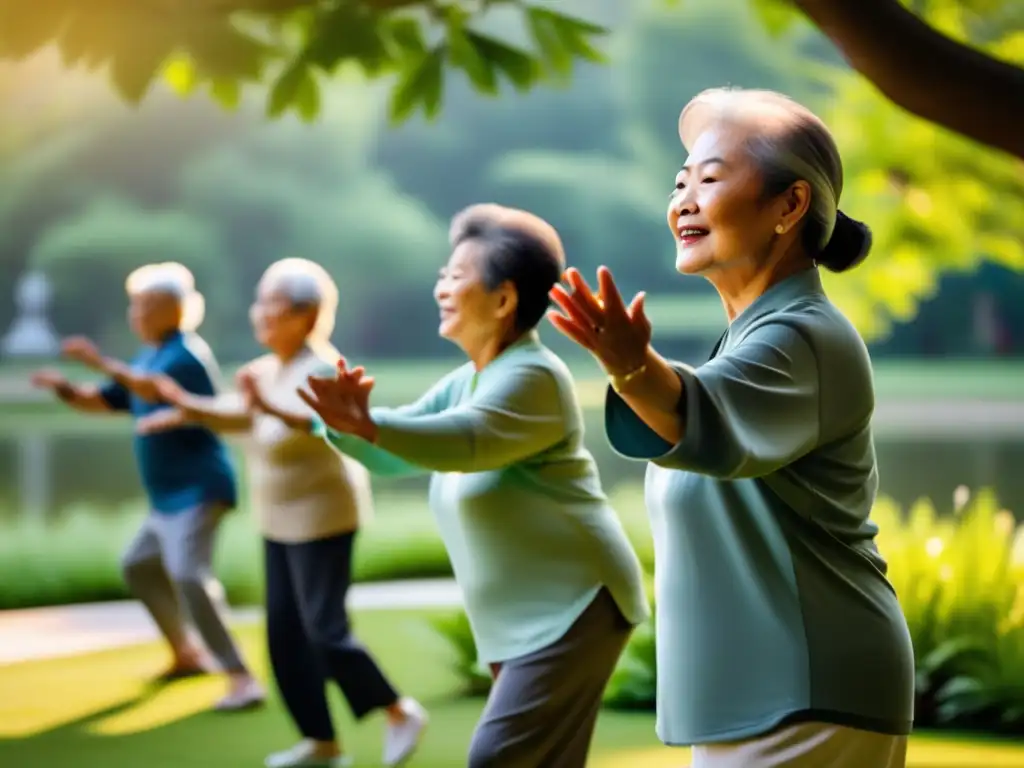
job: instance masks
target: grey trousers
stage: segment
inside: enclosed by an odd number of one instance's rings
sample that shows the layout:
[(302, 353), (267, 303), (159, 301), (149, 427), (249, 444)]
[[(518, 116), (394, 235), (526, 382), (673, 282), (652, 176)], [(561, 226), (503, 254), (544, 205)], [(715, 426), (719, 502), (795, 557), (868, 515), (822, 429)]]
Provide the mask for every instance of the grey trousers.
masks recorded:
[(173, 646), (181, 646), (187, 639), (187, 614), (201, 638), (222, 669), (227, 672), (246, 672), (246, 667), (226, 624), (226, 608), (223, 588), (212, 574), (211, 565), (216, 532), (226, 510), (220, 505), (204, 505), (172, 514), (151, 513), (123, 556), (122, 567), (125, 580), (132, 594), (144, 604), (162, 633)]
[(833, 724), (808, 722), (782, 727), (770, 733), (743, 741), (719, 744), (698, 745), (693, 748), (691, 768), (817, 768), (824, 766), (831, 768), (905, 768), (908, 740), (906, 736), (895, 736), (865, 731)]
[(561, 639), (548, 647), (523, 657), (492, 666), (496, 681), (471, 742), (468, 762), (469, 768), (585, 768), (604, 690), (633, 629), (623, 616), (607, 589), (602, 589), (591, 604)]

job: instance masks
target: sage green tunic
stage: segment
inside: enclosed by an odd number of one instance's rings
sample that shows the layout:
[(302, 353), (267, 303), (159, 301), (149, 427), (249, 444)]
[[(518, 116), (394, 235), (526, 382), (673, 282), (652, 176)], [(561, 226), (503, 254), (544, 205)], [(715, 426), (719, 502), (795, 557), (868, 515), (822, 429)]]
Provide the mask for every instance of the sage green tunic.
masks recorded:
[(596, 464), (583, 444), (583, 421), (569, 369), (531, 332), (478, 373), (468, 363), (441, 380), (416, 403), (397, 409), (374, 408), (372, 413), (379, 430), (376, 444), (319, 427), (330, 443), (378, 475), (432, 474), (429, 500), (461, 590), (481, 661), (498, 662), (521, 657), (553, 644), (565, 634), (605, 586), (628, 621), (639, 625), (649, 614), (640, 564), (619, 520), (602, 491)]
[(660, 438), (610, 389), (606, 403), (606, 430), (613, 447), (625, 457), (649, 460), (645, 493), (654, 536), (658, 685), (658, 735), (673, 746), (728, 741), (756, 736), (789, 719), (830, 722), (893, 734), (909, 733), (913, 719), (914, 661), (907, 625), (874, 540), (878, 529), (869, 517), (879, 484), (871, 428), (874, 400), (871, 363), (861, 337), (825, 295), (815, 268), (777, 283), (734, 320), (713, 359), (697, 368), (675, 365), (683, 384), (683, 439), (673, 447)]

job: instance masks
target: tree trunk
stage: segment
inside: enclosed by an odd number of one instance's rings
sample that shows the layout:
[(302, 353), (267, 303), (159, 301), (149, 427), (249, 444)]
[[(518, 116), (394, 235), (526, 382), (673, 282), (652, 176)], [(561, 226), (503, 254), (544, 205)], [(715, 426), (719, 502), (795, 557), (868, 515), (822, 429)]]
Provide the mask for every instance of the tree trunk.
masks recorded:
[(851, 65), (893, 102), (911, 113), (977, 141), (1024, 159), (1024, 69), (993, 58), (941, 34), (894, 0), (793, 0), (796, 6), (835, 44)]

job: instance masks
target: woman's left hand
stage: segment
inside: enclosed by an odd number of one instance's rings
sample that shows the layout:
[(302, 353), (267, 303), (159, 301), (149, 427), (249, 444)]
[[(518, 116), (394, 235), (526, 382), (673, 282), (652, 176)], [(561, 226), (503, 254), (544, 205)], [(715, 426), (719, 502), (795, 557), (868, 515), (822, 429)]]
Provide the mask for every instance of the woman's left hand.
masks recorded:
[(557, 329), (593, 354), (610, 376), (625, 376), (638, 370), (646, 364), (652, 335), (651, 325), (644, 312), (644, 293), (638, 293), (627, 308), (607, 266), (598, 268), (598, 294), (594, 294), (577, 269), (571, 268), (566, 271), (565, 280), (572, 292), (557, 283), (549, 294), (564, 314), (552, 310), (547, 316)]
[(333, 377), (310, 376), (307, 380), (309, 391), (299, 389), (298, 394), (317, 414), (327, 426), (337, 431), (355, 435), (369, 442), (376, 442), (377, 428), (370, 414), (369, 398), (374, 382), (373, 378), (364, 376), (365, 371), (361, 366), (349, 371), (343, 358), (337, 365), (337, 375)]

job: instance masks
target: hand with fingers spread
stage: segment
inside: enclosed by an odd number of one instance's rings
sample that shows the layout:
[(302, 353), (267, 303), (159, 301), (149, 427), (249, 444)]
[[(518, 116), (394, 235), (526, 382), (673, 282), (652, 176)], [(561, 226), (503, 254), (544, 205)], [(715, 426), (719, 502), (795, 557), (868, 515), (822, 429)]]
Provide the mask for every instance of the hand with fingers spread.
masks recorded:
[(638, 293), (627, 307), (608, 268), (603, 266), (598, 269), (598, 289), (596, 296), (577, 269), (569, 268), (564, 277), (570, 291), (560, 283), (552, 287), (551, 298), (562, 312), (552, 311), (548, 316), (553, 325), (565, 335), (592, 353), (611, 377), (625, 377), (643, 368), (647, 360), (652, 334), (651, 325), (644, 312), (644, 293)]
[(342, 357), (337, 364), (335, 377), (310, 376), (307, 380), (309, 390), (299, 389), (298, 393), (305, 403), (310, 406), (329, 428), (341, 432), (355, 435), (371, 442), (375, 442), (377, 429), (370, 414), (369, 398), (374, 384), (374, 378), (365, 376), (365, 369), (360, 366), (350, 370)]

